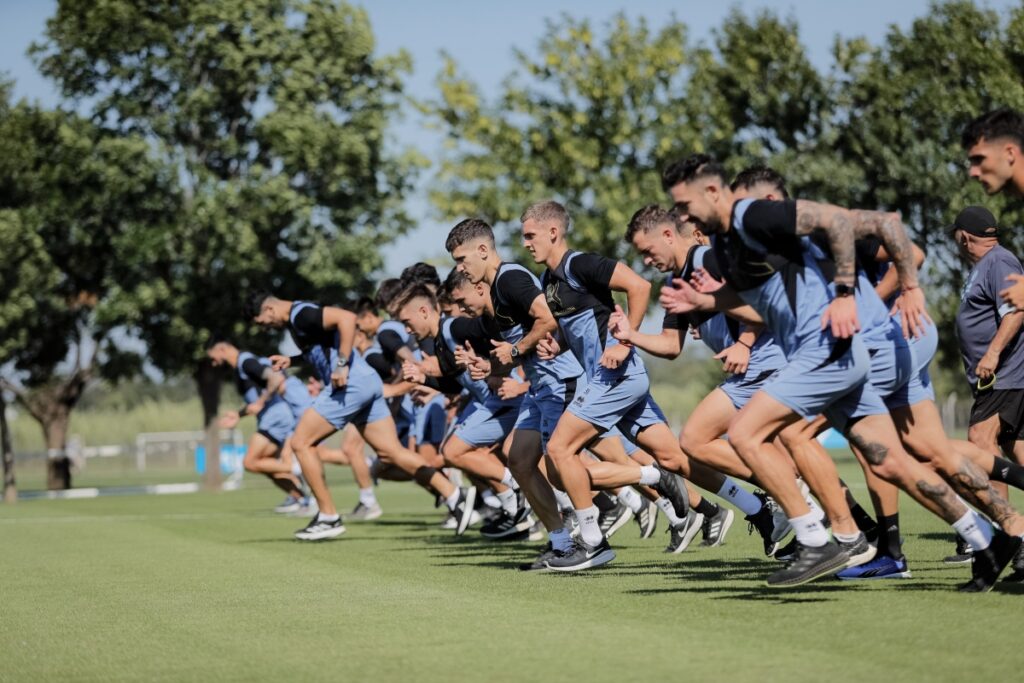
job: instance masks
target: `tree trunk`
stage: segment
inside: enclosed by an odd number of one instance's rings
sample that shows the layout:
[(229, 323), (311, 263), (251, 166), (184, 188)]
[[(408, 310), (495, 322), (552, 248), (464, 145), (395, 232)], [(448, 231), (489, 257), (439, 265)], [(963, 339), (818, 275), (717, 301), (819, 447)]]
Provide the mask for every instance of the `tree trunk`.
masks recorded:
[(10, 431), (6, 416), (6, 401), (3, 394), (3, 390), (0, 390), (0, 455), (2, 455), (3, 471), (3, 502), (8, 503), (15, 503), (17, 499), (17, 492), (15, 476), (15, 468), (14, 455)]
[(52, 490), (70, 489), (72, 485), (71, 478), (71, 463), (66, 451), (66, 441), (70, 418), (70, 410), (66, 410), (61, 406), (47, 416), (47, 420), (42, 426), (47, 448), (47, 489)]
[(196, 378), (203, 410), (203, 419), (204, 429), (206, 434), (204, 444), (206, 455), (206, 465), (203, 483), (207, 490), (220, 490), (221, 483), (220, 460), (220, 444), (218, 420), (219, 401), (222, 377), (220, 372), (212, 364), (208, 359), (204, 359), (200, 364), (196, 374)]

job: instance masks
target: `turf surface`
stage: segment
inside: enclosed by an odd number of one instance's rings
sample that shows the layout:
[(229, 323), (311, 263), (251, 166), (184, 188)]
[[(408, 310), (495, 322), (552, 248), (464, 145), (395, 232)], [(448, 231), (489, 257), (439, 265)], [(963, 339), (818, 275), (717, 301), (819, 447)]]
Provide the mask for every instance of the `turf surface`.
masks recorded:
[[(151, 496), (28, 502), (0, 508), (0, 606), (0, 680), (104, 680), (501, 681), (758, 680), (1019, 680), (1024, 654), (1015, 644), (1024, 620), (1024, 588), (1005, 584), (989, 595), (961, 596), (952, 589), (970, 570), (940, 563), (953, 546), (942, 524), (906, 503), (903, 515), (913, 580), (851, 584), (830, 580), (787, 591), (767, 589), (762, 582), (772, 564), (761, 559), (758, 537), (750, 537), (738, 515), (725, 546), (665, 556), (664, 519), (655, 538), (641, 542), (632, 522), (612, 539), (619, 558), (605, 569), (579, 575), (521, 575), (513, 566), (532, 557), (536, 544), (487, 544), (472, 532), (460, 540), (438, 527), (439, 516), (423, 493), (410, 484), (383, 484), (378, 493), (387, 514), (377, 522), (348, 524), (349, 532), (338, 541), (300, 545), (290, 534), (305, 522), (268, 512), (278, 497), (267, 483), (250, 479), (244, 491), (214, 495)], [(354, 488), (347, 483), (334, 488), (346, 508), (355, 502)]]

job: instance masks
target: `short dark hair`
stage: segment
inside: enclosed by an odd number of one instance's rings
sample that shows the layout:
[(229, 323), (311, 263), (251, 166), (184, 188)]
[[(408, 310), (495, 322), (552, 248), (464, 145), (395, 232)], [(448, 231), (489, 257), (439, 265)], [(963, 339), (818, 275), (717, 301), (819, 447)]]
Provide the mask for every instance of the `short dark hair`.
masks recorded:
[(400, 292), (395, 298), (393, 308), (396, 314), (413, 300), (419, 298), (426, 298), (434, 309), (438, 308), (438, 303), (437, 298), (432, 290), (424, 283), (415, 283)]
[(667, 192), (676, 185), (704, 177), (718, 177), (724, 186), (729, 185), (724, 168), (708, 154), (694, 154), (682, 160), (673, 162), (664, 168), (662, 174), (662, 189)]
[(437, 270), (435, 266), (422, 262), (418, 262), (403, 269), (400, 276), (400, 280), (407, 285), (414, 283), (422, 283), (436, 287), (440, 287), (441, 281)]
[(354, 308), (354, 312), (358, 316), (369, 314), (373, 314), (375, 315), (379, 313), (379, 308), (374, 298), (367, 296), (361, 296), (357, 301)]
[(442, 288), (450, 297), (456, 289), (470, 283), (469, 276), (457, 269), (452, 269), (447, 276)]
[(775, 187), (783, 199), (788, 199), (789, 197), (784, 176), (770, 167), (763, 165), (755, 165), (742, 170), (732, 182), (731, 187), (733, 191), (740, 189), (749, 189), (761, 183), (767, 183)]
[(662, 224), (669, 224), (674, 226), (678, 229), (680, 221), (676, 215), (657, 204), (648, 204), (635, 212), (627, 225), (624, 240), (631, 245), (637, 232), (648, 232)]
[(492, 246), (494, 243), (494, 234), (490, 225), (483, 220), (474, 218), (464, 220), (455, 225), (450, 232), (446, 240), (445, 245), (446, 250), (450, 253), (460, 246), (475, 239), (486, 239)]
[(405, 286), (399, 278), (390, 278), (382, 281), (379, 285), (376, 296), (376, 303), (378, 308), (386, 310), (390, 312), (391, 305), (396, 297), (402, 290)]
[(1007, 107), (1003, 107), (986, 113), (979, 116), (968, 123), (963, 130), (961, 141), (965, 149), (972, 147), (983, 138), (989, 141), (1008, 137), (1024, 150), (1024, 115), (1017, 111)]
[(249, 294), (243, 304), (243, 315), (246, 320), (254, 320), (260, 313), (264, 302), (268, 299), (273, 298), (272, 294), (266, 291), (257, 291)]
[(528, 220), (546, 221), (549, 220), (557, 221), (561, 227), (563, 231), (567, 232), (570, 226), (571, 220), (570, 214), (562, 204), (553, 200), (546, 200), (531, 204), (521, 215), (520, 220), (523, 224)]

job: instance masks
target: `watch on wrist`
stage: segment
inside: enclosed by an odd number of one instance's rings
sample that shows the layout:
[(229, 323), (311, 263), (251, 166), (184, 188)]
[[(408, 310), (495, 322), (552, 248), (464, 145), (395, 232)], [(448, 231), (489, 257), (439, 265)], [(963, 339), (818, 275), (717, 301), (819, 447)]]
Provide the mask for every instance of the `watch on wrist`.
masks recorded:
[(521, 355), (519, 348), (516, 344), (513, 344), (510, 353), (511, 359), (517, 359)]
[(348, 359), (345, 357), (339, 356), (336, 362), (335, 368), (339, 369), (347, 367), (348, 363)]
[(836, 297), (848, 297), (854, 295), (854, 287), (849, 285), (841, 284), (837, 283), (835, 286)]

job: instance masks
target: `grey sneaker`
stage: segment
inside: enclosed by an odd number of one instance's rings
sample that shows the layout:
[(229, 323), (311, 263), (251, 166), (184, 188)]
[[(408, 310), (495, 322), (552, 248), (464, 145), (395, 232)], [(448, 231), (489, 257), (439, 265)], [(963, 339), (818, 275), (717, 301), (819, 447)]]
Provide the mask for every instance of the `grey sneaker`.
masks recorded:
[(598, 523), (602, 533), (606, 538), (610, 537), (630, 520), (633, 516), (632, 510), (622, 502), (617, 502), (615, 507), (607, 512), (599, 515)]
[(285, 514), (290, 514), (299, 510), (302, 505), (302, 499), (291, 496), (287, 496), (284, 501), (283, 501), (274, 508), (274, 513)]
[(837, 544), (850, 558), (845, 568), (852, 568), (867, 563), (874, 559), (877, 551), (876, 547), (868, 543), (864, 533), (859, 533), (857, 539), (849, 543), (845, 543), (837, 539)]
[(704, 520), (704, 515), (691, 509), (688, 513), (682, 524), (678, 526), (670, 526), (667, 531), (670, 533), (670, 542), (664, 552), (674, 554), (678, 554), (685, 551), (697, 534), (702, 528)]
[(295, 532), (295, 536), (298, 540), (307, 541), (317, 541), (335, 538), (343, 534), (346, 530), (340, 518), (331, 522), (322, 521), (317, 514), (306, 527)]
[(371, 507), (364, 504), (360, 501), (349, 516), (350, 521), (367, 521), (374, 520), (382, 516), (383, 512), (381, 506), (376, 501)]
[(733, 510), (720, 506), (718, 511), (713, 517), (705, 518), (702, 526), (703, 538), (701, 546), (706, 547), (716, 547), (722, 545), (734, 519), (734, 515)]
[(580, 539), (575, 540), (571, 548), (565, 552), (554, 551), (553, 556), (546, 560), (546, 567), (553, 571), (572, 572), (601, 566), (610, 562), (615, 559), (615, 553), (610, 547), (606, 538), (603, 538), (597, 546), (591, 546)]
[(655, 503), (651, 501), (646, 501), (639, 513), (634, 514), (634, 518), (640, 529), (640, 538), (645, 539), (650, 538), (654, 533), (656, 529), (658, 516), (658, 509)]
[(801, 585), (822, 577), (833, 574), (846, 567), (850, 558), (836, 543), (831, 540), (822, 547), (808, 547), (798, 543), (795, 559), (784, 568), (775, 572), (768, 577), (766, 584), (772, 587), (789, 587)]

